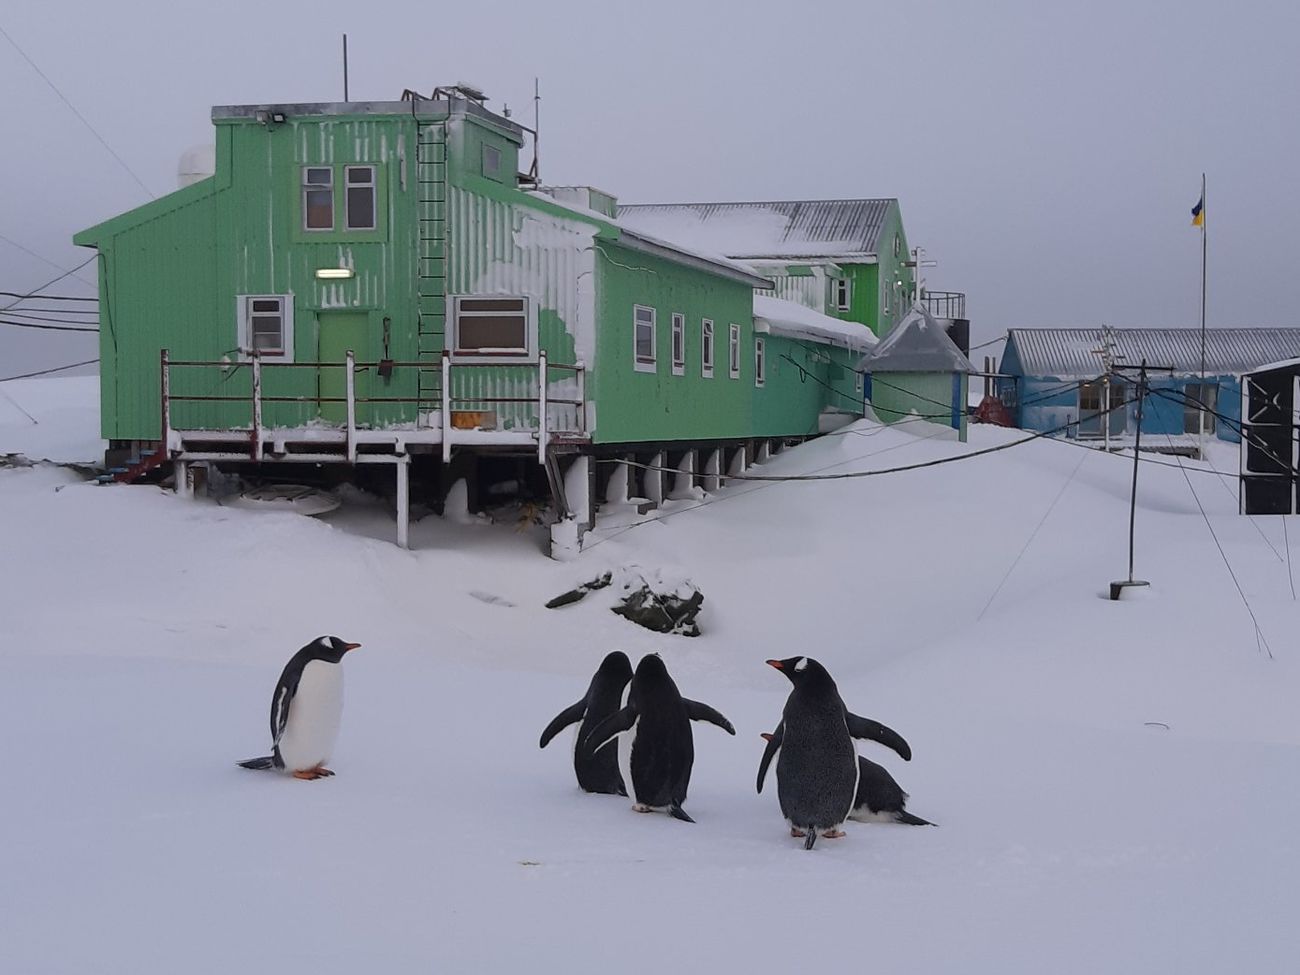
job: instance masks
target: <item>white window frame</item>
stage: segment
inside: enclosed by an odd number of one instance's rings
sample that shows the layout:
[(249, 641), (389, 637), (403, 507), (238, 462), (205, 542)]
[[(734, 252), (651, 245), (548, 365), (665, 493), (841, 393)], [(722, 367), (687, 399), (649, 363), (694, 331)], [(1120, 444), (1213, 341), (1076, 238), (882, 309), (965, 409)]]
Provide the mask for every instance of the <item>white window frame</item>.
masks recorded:
[[(537, 361), (537, 329), (535, 303), (526, 295), (512, 294), (466, 294), (452, 296), (449, 341), (450, 354), (453, 361), (494, 364), (505, 364)], [(484, 351), (467, 351), (460, 348), (460, 323), (463, 318), (483, 317), (501, 315), (500, 311), (462, 311), (462, 302), (469, 300), (519, 301), (523, 303), (525, 324), (525, 346), (507, 349), (503, 348)]]
[[(632, 355), (635, 372), (657, 373), (657, 312), (655, 308), (638, 304), (634, 305), (632, 337)], [(639, 357), (637, 351), (637, 333), (642, 324), (638, 319), (638, 315), (643, 312), (649, 312), (651, 356), (646, 359)]]
[(671, 313), (671, 364), (672, 374), (676, 376), (684, 376), (686, 357), (685, 330), (685, 315), (678, 313)]
[(707, 319), (701, 319), (701, 370), (703, 378), (713, 378), (714, 374), (715, 344), (715, 333), (713, 320)]
[(851, 281), (846, 278), (836, 278), (834, 281), (834, 298), (833, 300), (834, 308), (839, 311), (848, 311), (851, 307), (851, 300), (852, 292)]
[(254, 301), (278, 301), (280, 306), (282, 348), (278, 351), (256, 353), (260, 359), (281, 362), (293, 362), (294, 338), (293, 319), (294, 303), (293, 294), (258, 294), (254, 295), (236, 295), (237, 336), (240, 361), (251, 361), (254, 356), (252, 319)]
[(754, 348), (755, 360), (755, 383), (756, 387), (761, 387), (765, 386), (766, 370), (765, 339), (756, 335)]
[[(377, 229), (379, 224), (379, 206), (377, 168), (374, 164), (358, 164), (344, 166), (343, 194), (344, 198), (344, 231), (371, 231)], [(371, 197), (371, 223), (366, 226), (353, 224), (350, 203), (351, 191), (353, 189), (369, 189)], [(353, 183), (350, 178), (352, 173), (361, 170), (369, 170), (369, 181), (361, 183)]]
[(740, 328), (738, 324), (732, 323), (729, 327), (729, 375), (731, 379), (738, 379), (740, 375)]
[[(303, 165), (300, 172), (301, 181), (300, 187), (302, 210), (302, 230), (306, 233), (330, 233), (334, 231), (337, 223), (337, 219), (334, 188), (334, 171), (330, 165)], [(326, 227), (312, 227), (308, 225), (308, 193), (328, 191), (330, 203), (330, 225)], [(310, 182), (310, 174), (314, 171), (323, 171), (329, 175), (328, 183)]]

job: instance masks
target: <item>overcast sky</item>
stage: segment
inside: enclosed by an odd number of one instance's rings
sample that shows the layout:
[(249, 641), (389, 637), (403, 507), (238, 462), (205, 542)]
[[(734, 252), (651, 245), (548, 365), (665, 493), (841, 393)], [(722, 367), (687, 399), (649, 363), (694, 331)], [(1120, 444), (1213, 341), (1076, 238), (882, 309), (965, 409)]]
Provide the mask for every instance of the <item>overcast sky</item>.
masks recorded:
[[(1300, 325), (1292, 272), (1300, 263), (1300, 58), (1296, 54), (1300, 4), (1292, 2), (1091, 2), (776, 3), (656, 2), (400, 3), (137, 0), (121, 3), (10, 0), (0, 10), (2, 27), (156, 196), (174, 189), (177, 157), (188, 146), (211, 141), (211, 105), (341, 98), (340, 34), (349, 33), (353, 99), (395, 100), (402, 90), (470, 80), (530, 122), (533, 76), (542, 84), (542, 177), (546, 182), (595, 184), (630, 202), (897, 196), (910, 239), (940, 262), (926, 279), (931, 289), (965, 291), (976, 342), (1018, 325), (1196, 325), (1199, 317), (1200, 234), (1189, 225), (1203, 170), (1208, 180), (1210, 325)], [(91, 254), (70, 244), (72, 233), (147, 200), (141, 186), (1, 36), (0, 291), (28, 291)], [(94, 356), (94, 340), (0, 327), (0, 376)], [(50, 291), (88, 294), (91, 286), (71, 278)]]

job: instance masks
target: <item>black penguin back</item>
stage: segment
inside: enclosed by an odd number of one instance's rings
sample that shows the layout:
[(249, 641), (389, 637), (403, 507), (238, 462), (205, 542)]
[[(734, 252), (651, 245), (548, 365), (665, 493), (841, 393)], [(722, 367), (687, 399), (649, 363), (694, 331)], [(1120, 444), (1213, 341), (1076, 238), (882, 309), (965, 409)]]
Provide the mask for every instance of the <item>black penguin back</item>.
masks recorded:
[[(622, 651), (614, 651), (607, 655), (592, 679), (585, 697), (585, 708), (575, 743), (582, 743), (596, 726), (623, 706), (624, 693), (632, 676), (632, 669), (629, 659)], [(627, 795), (618, 763), (617, 743), (613, 743), (589, 756), (584, 756), (581, 747), (574, 747), (574, 767), (579, 786), (587, 792), (616, 795)]]
[(797, 662), (784, 667), (795, 686), (787, 700), (783, 713), (784, 732), (776, 768), (779, 804), (785, 817), (797, 828), (807, 830), (829, 830), (844, 822), (853, 808), (859, 775), (858, 757), (846, 722), (844, 705), (833, 680), (820, 664), (809, 658), (799, 658)]
[(639, 663), (631, 685), (628, 702), (638, 712), (630, 758), (633, 793), (638, 803), (655, 807), (681, 806), (685, 802), (694, 758), (692, 732), (686, 704), (658, 654), (647, 654)]

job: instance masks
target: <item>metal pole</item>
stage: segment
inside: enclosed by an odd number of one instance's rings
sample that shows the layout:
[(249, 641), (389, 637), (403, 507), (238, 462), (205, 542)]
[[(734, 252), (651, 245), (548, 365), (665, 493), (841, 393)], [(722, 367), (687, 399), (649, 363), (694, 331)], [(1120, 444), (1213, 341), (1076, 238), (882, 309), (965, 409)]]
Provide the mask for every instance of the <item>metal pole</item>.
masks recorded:
[(345, 32), (342, 36), (343, 70), (343, 79), (344, 97), (343, 99), (345, 103), (349, 101), (348, 57), (348, 51), (347, 36)]
[(1199, 408), (1199, 434), (1202, 442), (1200, 448), (1203, 454), (1205, 431), (1205, 414), (1208, 397), (1206, 391), (1206, 321), (1207, 271), (1207, 224), (1208, 217), (1205, 198), (1206, 188), (1206, 178), (1203, 172), (1202, 181), (1201, 212), (1202, 254), (1201, 321), (1200, 394), (1198, 398), (1201, 402)]
[(1134, 462), (1131, 497), (1129, 544), (1129, 566), (1128, 579), (1129, 583), (1134, 582), (1134, 548), (1136, 501), (1143, 408), (1147, 382), (1146, 377), (1147, 360), (1143, 358), (1139, 374), (1137, 416), (1137, 428), (1135, 433)]

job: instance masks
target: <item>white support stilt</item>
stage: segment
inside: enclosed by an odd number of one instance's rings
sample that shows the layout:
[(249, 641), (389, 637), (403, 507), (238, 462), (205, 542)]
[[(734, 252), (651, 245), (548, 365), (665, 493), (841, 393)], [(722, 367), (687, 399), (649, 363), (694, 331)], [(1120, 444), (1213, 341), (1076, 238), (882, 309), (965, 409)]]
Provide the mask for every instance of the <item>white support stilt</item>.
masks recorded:
[(703, 488), (706, 493), (715, 493), (721, 488), (721, 449), (713, 449), (707, 453), (704, 464), (702, 483)]
[(743, 444), (736, 448), (735, 452), (728, 470), (728, 474), (733, 477), (741, 475), (747, 470), (747, 445)]
[(564, 489), (570, 511), (577, 520), (580, 529), (590, 529), (593, 525), (593, 510), (591, 502), (590, 477), (591, 458), (583, 454), (574, 458), (564, 473)]
[(345, 366), (346, 410), (346, 452), (348, 463), (356, 463), (356, 409), (355, 386), (355, 355), (353, 350), (349, 349), (346, 353)]
[(397, 542), (398, 546), (404, 549), (409, 549), (409, 456), (399, 456), (394, 466), (396, 475), (396, 502)]
[(664, 498), (664, 472), (660, 469), (665, 466), (665, 455), (660, 452), (653, 455), (648, 466), (652, 469), (644, 470), (644, 494), (647, 499), (657, 506), (662, 505)]
[(627, 504), (630, 492), (630, 468), (624, 459), (616, 462), (606, 487), (604, 500), (608, 504), (614, 505)]
[(754, 464), (762, 464), (768, 461), (771, 453), (770, 446), (770, 441), (764, 439), (758, 441), (756, 455), (753, 461)]
[(673, 478), (673, 486), (669, 498), (676, 500), (680, 499), (689, 500), (695, 498), (695, 473), (697, 461), (697, 451), (692, 449), (685, 452)]
[(193, 498), (193, 493), (190, 478), (190, 466), (187, 461), (177, 460), (174, 463), (174, 492), (179, 496), (186, 498)]
[(444, 349), (441, 361), (441, 430), (443, 463), (447, 465), (451, 461), (452, 439), (451, 403), (451, 373), (449, 352)]

